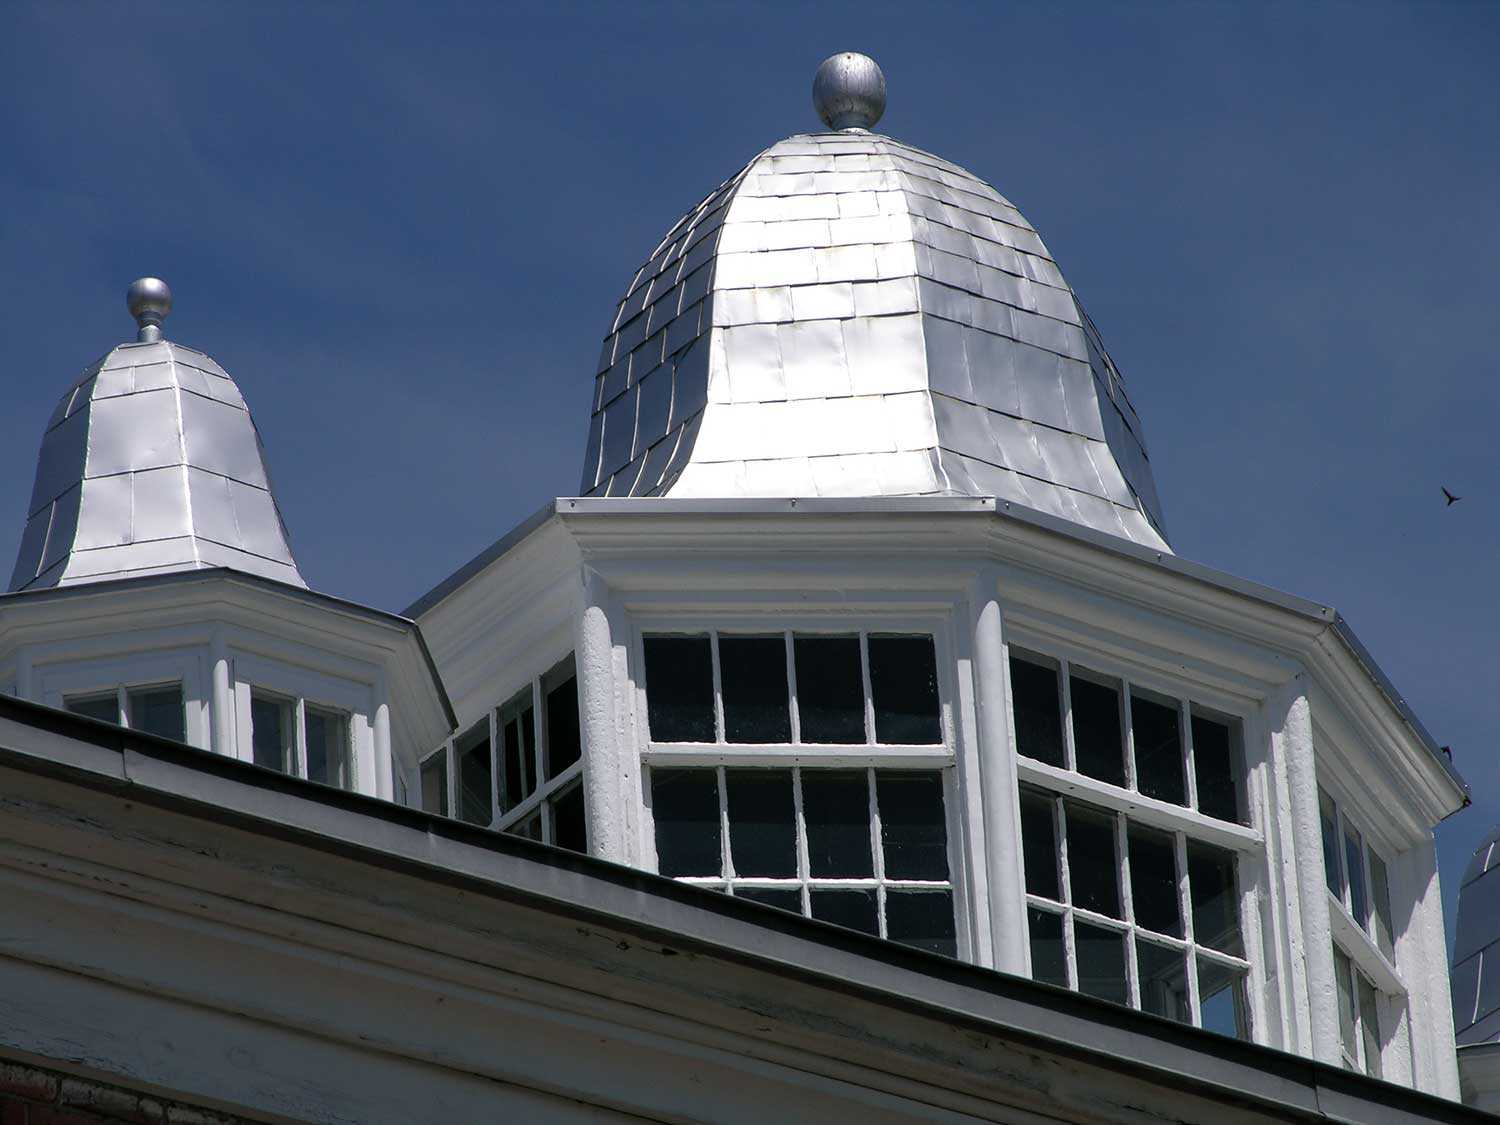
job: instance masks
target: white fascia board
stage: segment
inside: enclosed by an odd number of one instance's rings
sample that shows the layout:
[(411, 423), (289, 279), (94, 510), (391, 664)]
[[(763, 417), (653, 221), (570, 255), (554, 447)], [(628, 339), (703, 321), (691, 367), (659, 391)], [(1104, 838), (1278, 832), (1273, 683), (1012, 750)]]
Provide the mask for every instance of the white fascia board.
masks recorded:
[(199, 634), (205, 643), (215, 624), (233, 626), (252, 636), (288, 641), (323, 653), (347, 672), (368, 678), (375, 669), (384, 673), (393, 715), (393, 739), (410, 745), (413, 754), (444, 739), (453, 727), (452, 710), (417, 623), (389, 613), (286, 584), (225, 569), (202, 569), (141, 578), (16, 593), (0, 597), (0, 659), (8, 659), (23, 645), (71, 646), (81, 655), (101, 645), (117, 649), (120, 634), (142, 642), (174, 632)]
[[(691, 569), (698, 588), (742, 588), (747, 564), (766, 585), (807, 588), (809, 581), (835, 589), (897, 585), (959, 590), (972, 578), (981, 559), (1045, 578), (1056, 589), (1057, 579), (1101, 596), (1089, 605), (1090, 621), (1117, 616), (1125, 633), (1139, 637), (1147, 618), (1129, 613), (1132, 605), (1192, 626), (1161, 630), (1160, 644), (1197, 640), (1204, 654), (1242, 663), (1247, 674), (1284, 683), (1301, 662), (1342, 705), (1371, 718), (1370, 751), (1398, 764), (1424, 817), (1432, 824), (1467, 804), (1466, 786), (1334, 609), (1001, 501), (950, 498), (901, 498), (885, 500), (780, 500), (712, 501), (559, 499), (556, 511), (579, 545), (584, 561), (617, 587), (628, 604), (633, 590), (685, 590), (684, 572)], [(792, 561), (800, 553), (819, 557), (816, 574)], [(846, 571), (828, 565), (830, 554), (851, 560)]]

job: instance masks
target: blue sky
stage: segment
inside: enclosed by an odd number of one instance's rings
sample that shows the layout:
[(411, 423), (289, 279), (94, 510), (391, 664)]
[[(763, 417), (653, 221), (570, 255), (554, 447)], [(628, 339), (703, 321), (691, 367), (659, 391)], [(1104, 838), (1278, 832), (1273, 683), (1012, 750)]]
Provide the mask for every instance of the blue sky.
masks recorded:
[[(1500, 605), (1492, 581), (1500, 538), (1500, 363), (1491, 339), (1499, 310), (1500, 4), (881, 4), (854, 5), (45, 4), (8, 6), (0, 59), (0, 334), (6, 405), (0, 416), (0, 558), (14, 558), (42, 426), (64, 385), (92, 359), (131, 333), (122, 291), (142, 273), (167, 277), (178, 300), (167, 334), (212, 353), (235, 375), (257, 415), (301, 568), (317, 589), (399, 610), (553, 495), (576, 492), (597, 345), (628, 276), (679, 213), (770, 142), (817, 125), (808, 94), (816, 63), (838, 49), (866, 50), (886, 69), (890, 102), (881, 130), (967, 166), (1017, 203), (1042, 234), (1121, 364), (1143, 420), (1173, 542), (1180, 555), (1339, 607), (1471, 782), (1476, 803), (1438, 833), (1450, 901), (1469, 851), (1500, 816), (1500, 774), (1486, 702), (1500, 685)], [(1445, 510), (1440, 484), (1466, 497)]]

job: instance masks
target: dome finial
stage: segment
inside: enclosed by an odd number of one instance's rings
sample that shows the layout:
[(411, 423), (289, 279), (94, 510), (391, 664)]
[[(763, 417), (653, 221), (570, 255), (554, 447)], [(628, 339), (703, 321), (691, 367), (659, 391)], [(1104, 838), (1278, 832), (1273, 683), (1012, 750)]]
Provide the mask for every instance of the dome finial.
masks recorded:
[(829, 128), (836, 130), (872, 128), (882, 117), (886, 103), (886, 87), (883, 72), (873, 59), (861, 53), (845, 51), (831, 56), (824, 60), (817, 70), (813, 85), (813, 103), (820, 117)]
[(166, 282), (154, 277), (143, 277), (133, 282), (128, 288), (126, 298), (128, 311), (136, 320), (138, 327), (137, 342), (154, 342), (161, 339), (161, 325), (172, 309), (172, 293)]

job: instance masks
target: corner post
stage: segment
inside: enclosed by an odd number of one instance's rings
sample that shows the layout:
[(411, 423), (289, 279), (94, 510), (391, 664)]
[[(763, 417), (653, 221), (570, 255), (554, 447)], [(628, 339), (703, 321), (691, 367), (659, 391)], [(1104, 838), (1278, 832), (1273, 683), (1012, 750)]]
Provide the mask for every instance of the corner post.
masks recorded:
[(638, 759), (625, 718), (629, 712), (629, 685), (622, 626), (607, 582), (586, 564), (581, 575), (581, 605), (575, 632), (575, 661), (578, 679), (580, 718), (584, 753), (583, 782), (589, 850), (595, 856), (621, 863), (630, 863), (636, 851), (634, 836)]

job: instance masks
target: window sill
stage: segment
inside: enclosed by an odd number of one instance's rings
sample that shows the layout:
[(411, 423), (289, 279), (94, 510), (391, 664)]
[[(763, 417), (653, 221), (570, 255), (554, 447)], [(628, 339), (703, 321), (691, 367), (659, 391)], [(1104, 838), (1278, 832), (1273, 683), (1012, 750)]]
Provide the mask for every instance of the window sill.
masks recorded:
[(1017, 769), (1019, 779), (1068, 796), (1074, 796), (1114, 811), (1127, 813), (1140, 822), (1169, 830), (1186, 831), (1197, 839), (1241, 852), (1258, 850), (1264, 845), (1260, 833), (1248, 827), (1206, 816), (1193, 810), (1115, 786), (1081, 774), (1018, 756)]
[(944, 745), (843, 745), (671, 743), (650, 745), (641, 755), (645, 765), (674, 766), (800, 766), (821, 767), (934, 768), (953, 764), (955, 757), (953, 750)]
[(1357, 924), (1338, 898), (1325, 888), (1329, 908), (1331, 937), (1379, 990), (1390, 995), (1404, 996), (1407, 990), (1396, 968), (1365, 931)]

